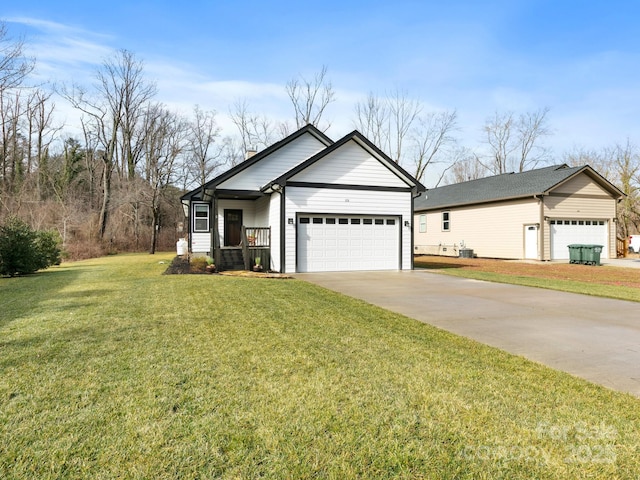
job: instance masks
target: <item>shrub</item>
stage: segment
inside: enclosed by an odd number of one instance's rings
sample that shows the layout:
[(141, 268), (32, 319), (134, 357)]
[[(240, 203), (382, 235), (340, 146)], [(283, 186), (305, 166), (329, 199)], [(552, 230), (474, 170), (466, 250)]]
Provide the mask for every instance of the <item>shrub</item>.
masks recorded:
[(190, 259), (191, 271), (195, 273), (200, 273), (204, 272), (208, 263), (207, 264), (207, 259), (204, 257), (193, 257)]
[(43, 269), (60, 262), (61, 255), (59, 238), (57, 233), (48, 231), (35, 231), (24, 222), (16, 217), (10, 217), (0, 228), (0, 276), (12, 276), (33, 273), (39, 269)]
[(61, 261), (61, 240), (59, 235), (56, 231), (50, 230), (48, 231), (40, 231), (36, 232), (36, 240), (35, 244), (37, 257), (39, 260), (39, 264), (38, 269), (42, 269), (47, 268), (52, 265), (58, 265)]

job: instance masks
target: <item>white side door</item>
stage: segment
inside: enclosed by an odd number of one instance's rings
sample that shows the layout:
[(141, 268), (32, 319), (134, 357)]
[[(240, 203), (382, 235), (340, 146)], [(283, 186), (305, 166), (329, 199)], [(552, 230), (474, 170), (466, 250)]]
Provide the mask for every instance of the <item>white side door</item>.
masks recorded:
[(537, 225), (525, 225), (524, 228), (525, 256), (524, 254), (524, 259), (539, 259), (538, 250), (538, 242), (539, 234), (538, 236), (539, 229)]

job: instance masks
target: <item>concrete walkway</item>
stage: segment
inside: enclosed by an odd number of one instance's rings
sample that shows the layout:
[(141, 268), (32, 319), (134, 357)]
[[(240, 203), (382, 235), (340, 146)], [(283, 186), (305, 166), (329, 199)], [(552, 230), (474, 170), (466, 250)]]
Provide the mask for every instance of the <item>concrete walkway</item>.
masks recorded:
[(295, 274), (296, 278), (311, 282), (435, 326), (527, 358), (616, 390), (640, 396), (640, 304), (540, 289), (457, 278), (424, 270), (413, 271), (317, 273)]

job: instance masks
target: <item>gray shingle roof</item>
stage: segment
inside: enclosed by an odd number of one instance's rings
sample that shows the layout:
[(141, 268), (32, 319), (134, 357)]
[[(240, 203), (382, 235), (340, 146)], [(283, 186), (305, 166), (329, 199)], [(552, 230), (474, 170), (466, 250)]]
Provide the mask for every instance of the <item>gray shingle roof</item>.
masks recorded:
[(415, 211), (480, 203), (537, 195), (547, 192), (583, 169), (593, 170), (589, 166), (572, 167), (562, 164), (528, 171), (520, 173), (508, 173), (445, 186), (429, 190), (415, 200), (414, 207)]

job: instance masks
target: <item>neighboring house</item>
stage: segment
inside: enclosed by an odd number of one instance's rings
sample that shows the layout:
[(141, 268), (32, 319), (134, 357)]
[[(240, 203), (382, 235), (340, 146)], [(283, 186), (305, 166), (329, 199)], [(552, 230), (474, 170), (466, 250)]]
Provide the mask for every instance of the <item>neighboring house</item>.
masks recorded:
[(413, 265), (413, 243), (411, 223), (413, 216), (413, 198), (426, 189), (356, 130), (335, 143), (316, 128), (308, 125), (182, 197), (190, 222), (189, 248), (192, 253), (214, 256), (217, 267), (224, 269), (250, 267), (259, 256), (263, 267), (282, 273), (331, 271), (412, 269)]
[(623, 198), (623, 193), (589, 166), (571, 167), (563, 164), (519, 173), (504, 174), (450, 185), (429, 190), (415, 201), (415, 254), (458, 255), (461, 248), (472, 249), (476, 256), (494, 258), (552, 260), (569, 259), (569, 244), (603, 244), (602, 258), (616, 258), (616, 223), (617, 203)]

